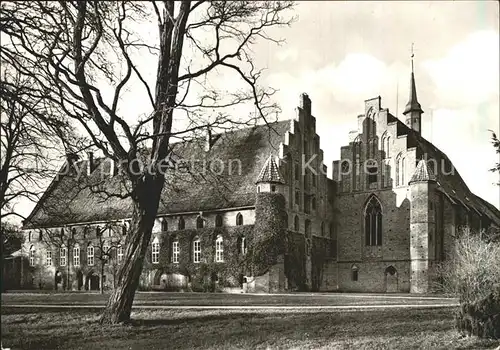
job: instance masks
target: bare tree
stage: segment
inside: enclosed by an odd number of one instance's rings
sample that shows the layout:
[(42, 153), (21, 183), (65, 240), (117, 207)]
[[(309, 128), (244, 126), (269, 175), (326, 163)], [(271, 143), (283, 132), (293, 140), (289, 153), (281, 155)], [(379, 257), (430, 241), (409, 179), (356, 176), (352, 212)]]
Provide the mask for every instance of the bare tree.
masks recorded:
[(32, 79), (21, 74), (2, 62), (2, 71), (0, 81), (0, 102), (1, 110), (0, 134), (2, 151), (0, 157), (0, 191), (1, 219), (11, 216), (16, 216), (24, 218), (14, 207), (19, 200), (26, 199), (32, 201), (38, 200), (46, 184), (47, 180), (53, 177), (56, 171), (53, 164), (67, 146), (62, 142), (72, 140), (68, 122), (49, 109), (44, 98), (35, 90), (31, 88)]
[[(96, 1), (36, 2), (2, 2), (0, 28), (6, 39), (1, 48), (1, 58), (14, 66), (20, 73), (35, 80), (37, 88), (45, 93), (53, 105), (63, 109), (69, 120), (75, 121), (102, 153), (119, 164), (127, 185), (107, 195), (130, 199), (133, 207), (130, 230), (126, 238), (125, 258), (118, 274), (117, 286), (110, 298), (101, 319), (102, 323), (115, 323), (129, 320), (133, 300), (138, 284), (165, 180), (164, 164), (171, 154), (171, 139), (193, 138), (208, 127), (221, 130), (241, 125), (253, 125), (260, 120), (267, 122), (278, 110), (271, 98), (276, 90), (259, 85), (262, 70), (256, 68), (253, 60), (252, 46), (259, 40), (281, 43), (267, 33), (275, 27), (289, 25), (293, 18), (286, 17), (293, 4), (287, 1), (249, 1), (227, 2), (223, 1), (101, 2)], [(124, 90), (133, 83), (143, 86), (147, 112), (143, 117), (129, 121), (119, 107)], [(157, 24), (157, 36), (152, 43), (136, 34), (137, 23), (152, 22)], [(149, 54), (157, 59), (156, 76), (152, 84), (140, 66), (140, 61)], [(211, 84), (216, 74), (237, 79), (241, 85), (228, 92)], [(256, 112), (248, 116), (228, 114), (228, 107), (251, 103)]]

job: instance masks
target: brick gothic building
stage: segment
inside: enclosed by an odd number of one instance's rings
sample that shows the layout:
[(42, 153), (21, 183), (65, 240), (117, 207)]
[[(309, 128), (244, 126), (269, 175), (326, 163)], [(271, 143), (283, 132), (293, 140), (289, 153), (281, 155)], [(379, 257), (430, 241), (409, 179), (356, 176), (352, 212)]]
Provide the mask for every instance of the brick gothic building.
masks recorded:
[[(433, 266), (451, 253), (459, 225), (469, 225), (474, 231), (500, 226), (500, 213), (495, 207), (471, 193), (447, 156), (421, 136), (421, 118), (423, 111), (417, 100), (414, 76), (412, 72), (409, 101), (404, 111), (404, 123), (382, 106), (380, 97), (365, 100), (364, 113), (357, 117), (358, 129), (349, 133), (349, 145), (341, 147), (341, 160), (333, 162), (332, 180), (327, 177), (315, 119), (311, 113), (311, 99), (303, 93), (294, 119), (236, 131), (173, 145), (173, 160), (196, 158), (212, 168), (208, 175), (191, 164), (190, 171), (181, 171), (182, 167), (169, 172), (142, 277), (141, 287), (151, 289), (266, 291), (301, 290), (334, 290), (380, 292), (427, 292), (431, 286)], [(19, 256), (25, 256), (20, 283), (25, 288), (97, 289), (101, 281), (106, 288), (112, 287), (117, 268), (122, 258), (131, 210), (130, 202), (108, 194), (120, 192), (125, 184), (117, 166), (107, 159), (95, 159), (91, 155), (83, 161), (72, 155), (24, 224), (26, 241)], [(257, 247), (269, 255), (267, 269), (250, 269), (249, 251)], [(222, 171), (211, 166), (217, 163), (224, 166)]]

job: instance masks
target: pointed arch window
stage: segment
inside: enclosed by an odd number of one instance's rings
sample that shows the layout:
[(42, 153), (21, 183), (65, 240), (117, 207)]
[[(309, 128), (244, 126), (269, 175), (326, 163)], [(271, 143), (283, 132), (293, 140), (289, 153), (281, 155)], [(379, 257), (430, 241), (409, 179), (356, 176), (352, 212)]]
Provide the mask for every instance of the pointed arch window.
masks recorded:
[(223, 215), (217, 214), (215, 220), (215, 226), (218, 227), (222, 227), (223, 225), (223, 220), (222, 216)]
[(324, 222), (321, 222), (321, 236), (324, 236), (325, 234), (325, 226)]
[(390, 156), (390, 136), (387, 136), (386, 141), (386, 158), (389, 158)]
[(407, 185), (405, 183), (405, 157), (402, 157), (401, 160), (401, 185), (403, 186)]
[(167, 232), (168, 230), (168, 222), (166, 218), (163, 218), (161, 224), (161, 228), (162, 232)]
[(183, 217), (180, 217), (178, 223), (178, 230), (184, 230), (185, 228), (185, 221)]
[(285, 213), (284, 216), (285, 222), (285, 226), (288, 231), (289, 225), (289, 218), (287, 213)]
[(198, 216), (196, 221), (196, 225), (197, 229), (203, 228), (204, 226), (204, 221), (202, 217), (200, 216)]
[(33, 246), (31, 246), (29, 250), (29, 254), (30, 266), (35, 266), (35, 252), (36, 254), (35, 247)]
[(372, 196), (368, 202), (365, 208), (365, 246), (380, 246), (382, 243), (382, 211), (380, 203), (376, 197)]
[(359, 162), (361, 153), (361, 142), (359, 136), (354, 140), (354, 160), (355, 162)]
[(297, 214), (294, 218), (294, 231), (298, 232), (300, 228), (299, 222), (299, 218)]
[(239, 226), (243, 225), (243, 217), (241, 213), (238, 213), (236, 217), (236, 225)]
[(400, 184), (400, 176), (401, 168), (400, 170), (401, 157), (399, 154), (396, 158), (396, 169), (395, 174), (396, 182), (396, 186), (399, 186)]

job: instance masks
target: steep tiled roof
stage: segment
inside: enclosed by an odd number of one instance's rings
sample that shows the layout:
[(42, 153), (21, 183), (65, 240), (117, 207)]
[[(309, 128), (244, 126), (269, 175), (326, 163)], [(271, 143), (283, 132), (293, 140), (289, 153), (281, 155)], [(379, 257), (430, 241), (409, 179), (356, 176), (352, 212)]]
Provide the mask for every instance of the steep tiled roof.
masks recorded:
[(283, 184), (285, 183), (284, 179), (279, 170), (279, 168), (274, 159), (272, 153), (267, 159), (257, 179), (256, 183), (260, 183), (264, 182), (271, 183), (278, 183)]
[(436, 181), (436, 177), (433, 172), (431, 168), (428, 165), (426, 160), (422, 159), (421, 159), (418, 164), (413, 175), (412, 176), (409, 182), (409, 183), (423, 181)]
[[(209, 151), (204, 151), (205, 139), (200, 139), (172, 144), (172, 160), (187, 160), (188, 167), (178, 166), (176, 171), (168, 171), (160, 201), (158, 214), (189, 212), (233, 207), (250, 206), (255, 204), (255, 182), (269, 154), (278, 152), (280, 143), (284, 141), (286, 132), (289, 130), (290, 120), (266, 124), (213, 136), (213, 143)], [(123, 199), (118, 196), (130, 188), (129, 183), (119, 174), (111, 178), (109, 174), (110, 162), (96, 158), (94, 170), (88, 177), (85, 172), (79, 178), (73, 174), (60, 176), (54, 180), (25, 223), (25, 228), (60, 226), (64, 224), (125, 219), (132, 215), (132, 207), (130, 198)], [(87, 168), (88, 160), (77, 161), (77, 166), (83, 169)]]
[[(417, 159), (428, 158), (427, 168), (431, 170), (437, 182), (437, 189), (442, 192), (455, 204), (463, 206), (468, 210), (478, 211), (487, 217), (498, 226), (500, 226), (500, 211), (494, 206), (472, 193), (451, 161), (442, 151), (415, 131), (408, 127), (398, 119), (397, 121), (398, 127), (397, 131), (399, 135), (407, 135), (407, 148), (416, 147), (417, 151)], [(433, 160), (437, 166), (437, 171), (432, 171), (432, 167), (429, 160)]]

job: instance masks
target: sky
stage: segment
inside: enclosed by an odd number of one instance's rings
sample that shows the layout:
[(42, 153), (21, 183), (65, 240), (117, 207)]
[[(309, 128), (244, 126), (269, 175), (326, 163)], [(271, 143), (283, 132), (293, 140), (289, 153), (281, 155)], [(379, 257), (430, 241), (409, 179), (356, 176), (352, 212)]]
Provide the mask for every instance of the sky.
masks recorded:
[[(487, 171), (499, 160), (491, 144), (489, 128), (499, 134), (499, 7), (496, 1), (428, 1), (397, 2), (393, 1), (370, 2), (356, 1), (297, 2), (294, 14), (298, 18), (291, 26), (267, 31), (271, 36), (285, 39), (285, 43), (278, 45), (264, 41), (258, 41), (253, 50), (256, 67), (265, 67), (262, 84), (279, 90), (275, 97), (282, 110), (279, 119), (289, 119), (294, 117), (301, 93), (306, 92), (312, 100), (312, 112), (315, 117), (324, 155), (324, 162), (331, 170), (331, 162), (340, 158), (340, 147), (348, 144), (348, 132), (357, 128), (357, 115), (364, 113), (364, 100), (381, 95), (382, 106), (404, 121), (402, 111), (408, 99), (411, 67), (410, 62), (410, 47), (414, 45), (414, 67), (418, 98), (424, 112), (422, 119), (422, 135), (448, 155), (471, 191), (500, 208), (500, 188), (493, 183), (498, 182), (499, 175)], [(120, 110), (133, 117), (148, 112), (146, 94), (137, 92), (132, 86), (122, 98)], [(156, 71), (155, 57), (145, 58), (141, 59), (141, 69), (147, 80), (153, 81)], [(155, 38), (157, 25), (152, 21), (149, 27), (139, 29), (145, 37)], [(232, 76), (220, 75), (217, 79), (230, 90), (235, 83)], [(29, 203), (23, 203), (17, 208), (27, 216), (34, 205)]]
[(382, 105), (404, 122), (403, 110), (408, 99), (411, 67), (410, 60), (411, 44), (414, 43), (414, 66), (418, 99), (424, 111), (422, 118), (422, 135), (447, 154), (471, 191), (500, 208), (500, 188), (494, 185), (500, 176), (488, 171), (499, 159), (492, 146), (490, 129), (499, 132), (499, 13), (498, 2), (479, 1), (395, 2), (300, 2), (297, 7), (298, 21), (283, 33), (287, 43), (279, 48), (272, 47), (261, 58), (269, 68), (268, 82), (281, 90), (277, 97), (285, 115), (293, 116), (300, 92), (307, 92), (312, 101), (312, 112), (317, 121), (317, 129), (325, 155), (325, 162), (331, 169), (331, 161), (340, 158), (340, 146), (348, 144), (348, 132), (357, 128), (357, 115), (364, 113), (364, 100), (381, 95)]

